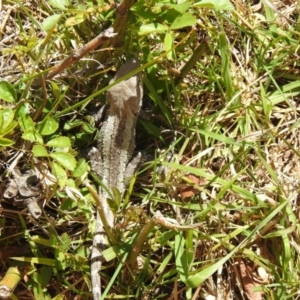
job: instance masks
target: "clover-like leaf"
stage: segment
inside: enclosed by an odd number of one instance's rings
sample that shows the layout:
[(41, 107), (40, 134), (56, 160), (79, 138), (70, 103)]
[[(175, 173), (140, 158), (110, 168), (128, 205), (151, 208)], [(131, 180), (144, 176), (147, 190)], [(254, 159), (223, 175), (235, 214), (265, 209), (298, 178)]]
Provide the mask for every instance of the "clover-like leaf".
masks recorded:
[(67, 148), (71, 146), (71, 140), (67, 137), (60, 136), (62, 137), (58, 137), (54, 138), (47, 142), (46, 146), (51, 147)]
[(59, 163), (60, 165), (69, 170), (72, 171), (75, 169), (76, 165), (76, 161), (74, 157), (68, 153), (60, 152), (54, 152), (50, 154), (50, 158), (51, 157)]
[(9, 103), (12, 103), (16, 101), (16, 94), (13, 87), (6, 81), (1, 81), (0, 84), (0, 99), (1, 99)]
[(28, 115), (23, 115), (18, 119), (19, 123), (19, 124), (21, 128), (24, 132), (29, 131), (33, 131), (35, 128), (35, 124), (31, 117)]
[(43, 144), (43, 140), (42, 136), (37, 132), (32, 130), (31, 131), (27, 131), (22, 134), (22, 138), (26, 140), (28, 140), (32, 142), (37, 142), (39, 144)]

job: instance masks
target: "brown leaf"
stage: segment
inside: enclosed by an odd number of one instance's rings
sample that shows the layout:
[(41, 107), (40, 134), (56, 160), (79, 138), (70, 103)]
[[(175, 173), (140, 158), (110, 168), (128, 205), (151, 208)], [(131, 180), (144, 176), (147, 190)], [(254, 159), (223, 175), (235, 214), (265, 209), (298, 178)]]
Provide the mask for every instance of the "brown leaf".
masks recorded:
[[(198, 189), (194, 187), (189, 185), (186, 185), (182, 187), (181, 190), (180, 189), (182, 199), (183, 199), (194, 196), (194, 195), (199, 193), (200, 192), (199, 189)], [(205, 180), (201, 178), (197, 177), (193, 175), (190, 175), (186, 176), (188, 179), (197, 185), (201, 185), (205, 184)]]
[(247, 267), (244, 261), (240, 258), (238, 258), (239, 266), (240, 273), (243, 286), (246, 294), (249, 299), (250, 300), (262, 300), (263, 298), (263, 293), (261, 292), (254, 292), (253, 289), (258, 286), (260, 286), (261, 285), (256, 282), (255, 282), (252, 274), (252, 270), (250, 266)]

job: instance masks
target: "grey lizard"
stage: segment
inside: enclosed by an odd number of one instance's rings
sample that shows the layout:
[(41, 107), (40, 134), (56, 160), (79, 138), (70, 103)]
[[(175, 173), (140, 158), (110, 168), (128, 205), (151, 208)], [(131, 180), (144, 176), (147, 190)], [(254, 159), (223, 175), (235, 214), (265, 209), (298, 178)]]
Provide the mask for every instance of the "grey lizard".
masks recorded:
[[(99, 187), (99, 197), (101, 202), (110, 227), (114, 228), (114, 216), (106, 200), (111, 197), (109, 193), (113, 187), (117, 188), (123, 197), (126, 189), (126, 183), (136, 170), (141, 161), (141, 153), (133, 158), (133, 152), (135, 148), (135, 134), (137, 118), (142, 104), (143, 89), (142, 80), (142, 74), (139, 73), (119, 83), (114, 86), (107, 91), (107, 101), (108, 107), (104, 121), (100, 131), (100, 136), (97, 147), (92, 149), (89, 154), (92, 169), (101, 179), (104, 187)], [(102, 250), (106, 247), (107, 243), (105, 239), (104, 228), (98, 212), (97, 211), (96, 228), (93, 243), (91, 258), (91, 275), (93, 299), (98, 300), (101, 298), (101, 288), (100, 271), (103, 260)], [(124, 64), (117, 72), (111, 83), (131, 72), (140, 66), (139, 62), (135, 59), (131, 59)]]

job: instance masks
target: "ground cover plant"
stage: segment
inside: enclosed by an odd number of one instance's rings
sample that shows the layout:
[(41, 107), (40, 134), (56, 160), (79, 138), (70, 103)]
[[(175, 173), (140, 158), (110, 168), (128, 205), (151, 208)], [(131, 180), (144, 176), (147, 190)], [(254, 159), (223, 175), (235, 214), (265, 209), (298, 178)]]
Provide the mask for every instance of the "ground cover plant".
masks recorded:
[[(299, 95), (300, 91), (299, 68), (299, 4), (296, 0), (270, 1), (215, 0), (189, 1), (96, 1), (44, 0), (4, 1), (0, 2), (0, 144), (1, 148), (0, 267), (0, 293), (7, 293), (11, 299), (91, 299), (90, 254), (95, 224), (95, 191), (101, 182), (91, 171), (83, 152), (97, 141), (101, 124), (95, 124), (92, 116), (105, 102), (105, 93), (115, 72), (126, 58), (138, 57), (144, 77), (144, 108), (149, 118), (139, 120), (137, 128), (137, 151), (148, 153), (149, 159), (132, 179), (123, 200), (114, 190), (115, 243), (103, 252), (107, 260), (101, 273), (104, 299), (298, 299), (300, 274), (299, 257), (300, 246), (299, 229)], [(104, 38), (101, 34), (111, 27), (117, 35)], [(30, 179), (30, 188), (23, 183)]]

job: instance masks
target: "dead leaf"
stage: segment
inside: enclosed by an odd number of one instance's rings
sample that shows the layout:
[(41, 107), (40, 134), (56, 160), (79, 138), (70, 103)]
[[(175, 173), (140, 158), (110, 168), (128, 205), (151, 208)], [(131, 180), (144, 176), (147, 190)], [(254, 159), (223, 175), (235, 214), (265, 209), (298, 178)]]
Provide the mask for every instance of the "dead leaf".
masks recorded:
[[(193, 196), (197, 194), (201, 191), (193, 186), (187, 184), (183, 186), (180, 191), (181, 192), (181, 196), (183, 200), (186, 198), (192, 197)], [(187, 175), (186, 178), (197, 185), (201, 185), (205, 184), (205, 180), (201, 178), (197, 177), (193, 175)]]
[(262, 300), (263, 298), (263, 293), (261, 292), (255, 292), (253, 291), (255, 287), (260, 286), (260, 284), (259, 284), (254, 280), (252, 272), (256, 271), (252, 270), (250, 266), (247, 266), (242, 258), (238, 258), (238, 263), (241, 278), (243, 287), (246, 294), (249, 299), (250, 300)]

